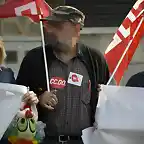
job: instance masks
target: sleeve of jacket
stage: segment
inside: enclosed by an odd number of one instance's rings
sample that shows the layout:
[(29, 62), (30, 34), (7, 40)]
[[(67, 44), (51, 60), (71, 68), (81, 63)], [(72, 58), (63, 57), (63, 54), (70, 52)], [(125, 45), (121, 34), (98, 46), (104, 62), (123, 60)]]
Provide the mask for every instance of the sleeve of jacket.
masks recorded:
[(94, 87), (94, 89), (92, 89), (91, 98), (91, 102), (90, 100), (92, 111), (92, 125), (95, 121), (95, 117), (96, 107), (98, 101), (99, 91), (98, 93), (96, 86), (97, 88), (97, 84), (107, 84), (107, 83), (109, 79), (109, 70), (105, 59), (102, 53), (99, 51), (95, 49), (91, 49), (90, 47), (91, 63), (92, 61), (94, 75), (95, 85), (91, 87)]
[(9, 83), (14, 84), (16, 83), (14, 75), (14, 73), (10, 67), (9, 70)]
[(16, 83), (19, 85), (29, 86), (31, 76), (32, 70), (31, 66), (32, 67), (31, 61), (32, 59), (30, 55), (29, 56), (29, 52), (24, 58), (22, 62), (17, 76)]
[(106, 84), (108, 82), (110, 75), (109, 71), (108, 66), (105, 59), (103, 54), (99, 51), (95, 49), (92, 49), (92, 54), (94, 61), (96, 75), (97, 83), (100, 84)]
[(5, 83), (15, 84), (15, 80), (14, 73), (11, 68), (2, 68), (1, 74), (0, 77), (0, 82)]

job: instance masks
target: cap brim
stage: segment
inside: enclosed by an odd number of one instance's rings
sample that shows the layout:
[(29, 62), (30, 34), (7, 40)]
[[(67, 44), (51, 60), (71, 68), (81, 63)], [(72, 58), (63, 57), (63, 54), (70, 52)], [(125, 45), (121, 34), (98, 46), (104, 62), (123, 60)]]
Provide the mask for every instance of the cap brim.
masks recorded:
[(64, 21), (64, 19), (54, 16), (48, 16), (48, 17), (40, 19), (40, 21), (56, 21), (61, 22), (59, 21)]

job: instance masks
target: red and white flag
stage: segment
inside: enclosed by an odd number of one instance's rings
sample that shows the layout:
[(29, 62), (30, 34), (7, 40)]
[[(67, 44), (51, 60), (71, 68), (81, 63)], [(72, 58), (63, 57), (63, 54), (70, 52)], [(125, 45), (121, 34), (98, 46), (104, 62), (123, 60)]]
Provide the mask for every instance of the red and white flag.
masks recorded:
[(144, 34), (144, 0), (137, 0), (137, 1), (131, 10), (126, 17), (121, 25), (118, 29), (114, 36), (112, 41), (109, 45), (105, 52), (105, 56), (110, 72), (113, 76), (114, 73), (114, 78), (118, 86), (122, 78), (126, 69), (127, 69), (130, 62), (131, 61), (136, 49), (137, 49), (139, 43), (141, 39)]
[(26, 16), (30, 18), (35, 22), (39, 22), (39, 15), (41, 15), (41, 17), (45, 17), (49, 16), (51, 9), (49, 5), (43, 0), (8, 0), (2, 5), (0, 5), (0, 18), (19, 17), (17, 16)]

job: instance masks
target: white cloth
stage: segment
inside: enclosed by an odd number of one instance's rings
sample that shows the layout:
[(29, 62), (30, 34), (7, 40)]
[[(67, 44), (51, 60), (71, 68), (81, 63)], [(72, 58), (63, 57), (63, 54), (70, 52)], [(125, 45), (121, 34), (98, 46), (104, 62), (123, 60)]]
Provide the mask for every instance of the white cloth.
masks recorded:
[[(102, 85), (102, 90), (100, 93), (99, 100), (97, 108), (97, 112), (95, 116), (96, 121), (97, 125), (97, 129), (95, 128), (94, 132), (85, 133), (85, 131), (83, 131), (83, 136), (82, 136), (84, 143), (85, 144), (143, 144), (144, 142), (144, 88), (135, 88), (116, 86), (108, 86)], [(89, 139), (89, 143), (87, 142)]]
[(0, 139), (1, 139), (4, 133), (8, 127), (11, 122), (18, 111), (20, 107), (21, 103), (22, 96), (27, 92), (27, 88), (26, 87), (17, 85), (4, 83), (0, 83)]
[(82, 133), (82, 139), (84, 143), (85, 144), (90, 144), (91, 139), (93, 136), (95, 128), (94, 127), (90, 127), (88, 128), (83, 130)]

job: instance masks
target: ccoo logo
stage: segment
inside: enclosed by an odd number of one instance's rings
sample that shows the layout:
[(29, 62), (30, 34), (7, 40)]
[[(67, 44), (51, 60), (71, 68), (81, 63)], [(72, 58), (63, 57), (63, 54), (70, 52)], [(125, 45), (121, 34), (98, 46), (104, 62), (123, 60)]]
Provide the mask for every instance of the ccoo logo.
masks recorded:
[(57, 77), (52, 77), (50, 81), (50, 85), (52, 88), (61, 89), (65, 87), (66, 86), (66, 82), (63, 78)]

